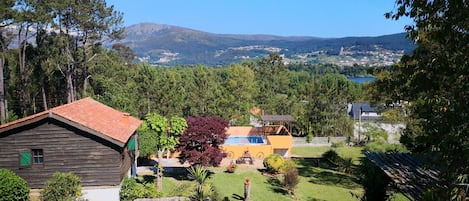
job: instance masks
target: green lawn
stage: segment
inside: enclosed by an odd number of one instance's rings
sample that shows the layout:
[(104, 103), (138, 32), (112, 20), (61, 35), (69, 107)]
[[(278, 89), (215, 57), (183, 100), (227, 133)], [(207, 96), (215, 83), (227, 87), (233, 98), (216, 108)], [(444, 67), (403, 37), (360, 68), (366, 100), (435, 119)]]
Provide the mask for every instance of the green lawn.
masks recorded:
[[(299, 157), (294, 159), (298, 166), (300, 182), (297, 186), (295, 191), (295, 195), (298, 200), (314, 201), (315, 200), (358, 200), (352, 197), (351, 192), (360, 195), (363, 191), (355, 176), (338, 172), (333, 168), (326, 165), (317, 166), (314, 158), (318, 158), (331, 147), (294, 147), (291, 153)], [(209, 168), (214, 174), (211, 175), (211, 180), (221, 197), (230, 200), (240, 200), (243, 196), (243, 184), (246, 178), (250, 178), (251, 182), (251, 200), (260, 201), (281, 200), (292, 200), (280, 183), (283, 177), (273, 178), (261, 174), (260, 170), (253, 168), (238, 168), (235, 173), (225, 173), (225, 167)], [(361, 157), (360, 148), (350, 147), (343, 147), (335, 149), (341, 157), (352, 157), (356, 162)], [(164, 183), (166, 193), (183, 181), (170, 178), (165, 178)]]
[(363, 157), (363, 154), (361, 153), (362, 149), (361, 147), (345, 147), (333, 148), (325, 146), (317, 147), (307, 146), (303, 146), (305, 147), (292, 147), (292, 155), (296, 156), (307, 157), (312, 157), (314, 158), (321, 157), (323, 153), (331, 149), (333, 149), (343, 158), (352, 158), (355, 160), (359, 160), (360, 157)]
[[(326, 165), (322, 164), (317, 167), (318, 165), (315, 158), (320, 158), (323, 153), (331, 149), (331, 147), (318, 147), (307, 146), (303, 147), (292, 147), (292, 155), (299, 157), (300, 158), (295, 159), (299, 169), (300, 181), (296, 189), (296, 194), (299, 196), (300, 200), (358, 200), (352, 196), (351, 193), (361, 195), (363, 190), (357, 179), (354, 175), (346, 174), (336, 171), (332, 168), (328, 168)], [(361, 151), (362, 149), (358, 147), (340, 147), (338, 148), (332, 148), (343, 158), (351, 158), (358, 164), (360, 157), (364, 157)]]

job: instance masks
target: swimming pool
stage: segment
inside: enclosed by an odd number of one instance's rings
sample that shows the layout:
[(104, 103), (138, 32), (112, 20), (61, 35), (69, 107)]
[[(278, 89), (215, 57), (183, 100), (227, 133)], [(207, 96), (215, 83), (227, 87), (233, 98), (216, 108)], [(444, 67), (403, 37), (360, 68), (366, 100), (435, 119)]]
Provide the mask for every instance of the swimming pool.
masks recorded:
[(260, 136), (231, 136), (227, 138), (224, 144), (227, 145), (242, 145), (251, 144), (249, 145), (258, 144), (264, 144), (264, 139)]

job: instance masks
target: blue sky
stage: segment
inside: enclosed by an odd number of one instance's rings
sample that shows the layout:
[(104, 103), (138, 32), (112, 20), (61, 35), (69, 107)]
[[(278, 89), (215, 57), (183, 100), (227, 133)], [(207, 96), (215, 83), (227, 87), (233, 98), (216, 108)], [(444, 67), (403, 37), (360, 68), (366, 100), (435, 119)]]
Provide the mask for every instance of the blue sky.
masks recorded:
[(349, 36), (376, 36), (404, 32), (404, 25), (411, 23), (411, 19), (402, 19), (398, 21), (386, 19), (383, 15), (395, 8), (395, 0), (106, 0), (108, 5), (114, 5), (115, 10), (123, 12), (125, 24), (127, 26), (143, 22), (149, 22), (180, 26), (213, 33), (226, 34), (268, 34), (286, 36), (344, 37)]

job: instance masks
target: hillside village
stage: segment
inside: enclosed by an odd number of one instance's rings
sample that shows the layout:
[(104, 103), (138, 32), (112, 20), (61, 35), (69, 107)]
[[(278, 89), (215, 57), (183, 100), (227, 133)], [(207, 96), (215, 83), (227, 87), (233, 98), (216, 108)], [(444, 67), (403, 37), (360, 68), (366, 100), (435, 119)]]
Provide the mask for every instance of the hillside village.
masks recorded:
[[(404, 55), (404, 50), (389, 50), (375, 46), (373, 51), (356, 50), (353, 46), (347, 48), (341, 47), (340, 53), (337, 55), (331, 55), (325, 50), (306, 53), (288, 53), (288, 57), (286, 54), (280, 54), (284, 59), (285, 64), (299, 63), (308, 64), (328, 63), (343, 66), (352, 66), (356, 65), (373, 67), (386, 66), (390, 66), (399, 62), (401, 57)], [(230, 54), (233, 52), (239, 52), (231, 57), (233, 58), (227, 58), (227, 62), (231, 61), (254, 60), (259, 59), (266, 54), (270, 52), (288, 52), (288, 49), (285, 49), (277, 47), (271, 47), (256, 45), (251, 46), (237, 47), (231, 47), (225, 50), (217, 50), (213, 57), (216, 58), (221, 57), (225, 54)], [(138, 62), (149, 63), (155, 65), (167, 65), (177, 61), (184, 57), (181, 53), (166, 51), (158, 51), (158, 54), (153, 53), (149, 56), (137, 57)], [(264, 52), (265, 54), (255, 54), (249, 53), (250, 51), (257, 52)], [(240, 52), (246, 52), (244, 53), (238, 53)]]

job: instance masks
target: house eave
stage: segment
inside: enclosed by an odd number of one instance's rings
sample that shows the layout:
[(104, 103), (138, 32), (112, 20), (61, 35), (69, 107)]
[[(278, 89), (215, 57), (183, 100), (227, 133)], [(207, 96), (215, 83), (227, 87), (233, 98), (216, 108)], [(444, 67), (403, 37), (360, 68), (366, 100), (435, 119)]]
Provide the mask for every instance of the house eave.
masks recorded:
[[(42, 112), (44, 113), (39, 113), (35, 116), (31, 118), (24, 120), (19, 119), (18, 122), (13, 121), (10, 125), (5, 125), (7, 126), (0, 127), (0, 133), (5, 133), (8, 131), (25, 126), (30, 124), (35, 123), (48, 118), (54, 119), (83, 131), (91, 134), (110, 142), (120, 147), (124, 147), (126, 143), (112, 138), (102, 133), (87, 127), (83, 125), (63, 117), (52, 112)], [(134, 134), (132, 134), (128, 136), (130, 137)]]
[[(20, 119), (16, 121), (19, 121), (15, 123), (15, 121), (9, 123), (11, 123), (12, 124), (1, 127), (0, 128), (0, 133), (4, 133), (11, 130), (22, 127), (26, 125), (38, 122), (45, 119), (49, 117), (49, 112), (44, 112), (42, 113), (38, 113), (35, 117), (24, 120)], [(7, 124), (9, 124), (8, 122)]]
[[(89, 128), (83, 125), (76, 122), (70, 120), (59, 115), (53, 114), (54, 113), (49, 113), (49, 117), (56, 120), (74, 127), (78, 129), (91, 134), (108, 141), (120, 147), (124, 147), (126, 143), (127, 142), (122, 142), (118, 140), (112, 138), (102, 133), (95, 130)], [(129, 137), (130, 138), (132, 135), (129, 136)]]

